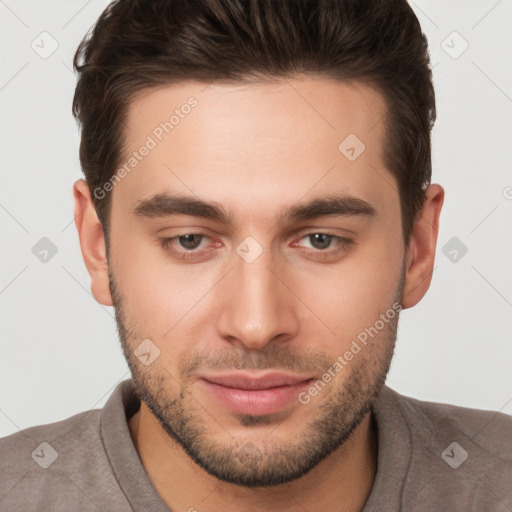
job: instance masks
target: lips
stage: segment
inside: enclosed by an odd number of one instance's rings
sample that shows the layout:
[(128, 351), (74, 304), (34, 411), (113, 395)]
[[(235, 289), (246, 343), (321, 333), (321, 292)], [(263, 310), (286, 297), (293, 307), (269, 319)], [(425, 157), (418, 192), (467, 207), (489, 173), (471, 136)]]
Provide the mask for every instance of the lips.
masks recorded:
[(241, 414), (258, 415), (272, 414), (298, 404), (297, 395), (314, 380), (309, 376), (300, 376), (277, 372), (246, 372), (232, 372), (228, 374), (204, 375), (200, 380), (206, 390), (215, 400), (228, 408), (233, 412)]
[(202, 377), (206, 380), (219, 385), (231, 388), (250, 390), (260, 390), (284, 386), (295, 385), (312, 377), (301, 377), (288, 374), (274, 372), (258, 375), (251, 375), (246, 373), (210, 376)]

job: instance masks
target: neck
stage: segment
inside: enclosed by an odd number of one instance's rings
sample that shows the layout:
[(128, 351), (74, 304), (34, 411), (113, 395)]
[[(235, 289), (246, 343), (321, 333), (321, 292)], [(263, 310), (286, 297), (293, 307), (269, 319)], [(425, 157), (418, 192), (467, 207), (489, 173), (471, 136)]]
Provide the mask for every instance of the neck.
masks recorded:
[(231, 512), (242, 510), (249, 512), (264, 512), (278, 509), (282, 512), (294, 511), (298, 509), (311, 510), (362, 511), (372, 488), (377, 468), (377, 433), (372, 414), (368, 413), (347, 441), (304, 476), (289, 483), (265, 488), (246, 488), (220, 481), (200, 468), (166, 432), (143, 402), (140, 409), (129, 421), (131, 435), (145, 469), (155, 488), (165, 503), (173, 510), (199, 510), (203, 512), (216, 512), (220, 510)]

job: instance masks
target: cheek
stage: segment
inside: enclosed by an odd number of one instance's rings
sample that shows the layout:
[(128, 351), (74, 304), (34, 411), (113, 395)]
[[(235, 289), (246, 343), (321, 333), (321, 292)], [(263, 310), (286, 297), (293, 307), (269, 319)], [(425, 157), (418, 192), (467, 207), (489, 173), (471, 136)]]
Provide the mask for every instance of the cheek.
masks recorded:
[(112, 240), (111, 249), (113, 271), (130, 323), (135, 326), (139, 334), (149, 338), (162, 339), (166, 336), (170, 337), (173, 330), (183, 328), (201, 308), (202, 297), (206, 296), (216, 282), (211, 272), (201, 272), (199, 266), (189, 265), (171, 265), (163, 249), (151, 245), (141, 237), (128, 236), (119, 230), (117, 240)]
[(213, 285), (205, 275), (202, 279), (197, 279), (193, 274), (189, 275), (173, 272), (164, 273), (158, 272), (156, 268), (150, 269), (142, 269), (138, 273), (134, 267), (129, 273), (123, 276), (123, 288), (127, 303), (127, 307), (138, 320), (139, 325), (152, 335), (158, 338), (171, 336), (173, 331), (181, 330), (202, 311), (202, 299)]
[(310, 332), (315, 332), (313, 322), (316, 326), (316, 333), (321, 328), (327, 335), (318, 337), (321, 346), (316, 347), (333, 353), (334, 345), (336, 353), (346, 348), (357, 335), (375, 323), (393, 304), (397, 299), (397, 292), (401, 278), (402, 256), (400, 241), (395, 244), (380, 243), (362, 248), (337, 266), (325, 267), (313, 274), (302, 275), (298, 294), (319, 318), (311, 317)]

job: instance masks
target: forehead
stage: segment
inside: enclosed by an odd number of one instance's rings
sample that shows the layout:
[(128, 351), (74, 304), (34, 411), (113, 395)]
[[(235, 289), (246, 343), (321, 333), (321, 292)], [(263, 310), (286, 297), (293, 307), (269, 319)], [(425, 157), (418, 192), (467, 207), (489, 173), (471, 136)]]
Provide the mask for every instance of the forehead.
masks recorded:
[(128, 171), (112, 193), (114, 201), (128, 209), (133, 202), (160, 193), (193, 193), (204, 199), (229, 202), (233, 207), (253, 211), (296, 202), (302, 197), (335, 192), (349, 194), (374, 203), (387, 199), (399, 202), (396, 188), (390, 185), (394, 180), (383, 166), (382, 155), (386, 106), (383, 96), (370, 86), (359, 82), (346, 83), (322, 78), (304, 77), (278, 80), (274, 83), (208, 84), (188, 81), (144, 91), (131, 100), (128, 109), (124, 133), (125, 151), (120, 164)]

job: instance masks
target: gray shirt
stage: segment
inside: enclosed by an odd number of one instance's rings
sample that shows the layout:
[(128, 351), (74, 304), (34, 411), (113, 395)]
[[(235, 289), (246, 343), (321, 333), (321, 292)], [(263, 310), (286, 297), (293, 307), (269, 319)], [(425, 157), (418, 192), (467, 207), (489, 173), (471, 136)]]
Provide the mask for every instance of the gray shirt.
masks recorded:
[[(372, 409), (378, 430), (378, 465), (375, 482), (363, 512), (428, 511), (512, 512), (512, 417), (505, 414), (422, 401), (403, 396), (384, 385)], [(103, 409), (80, 413), (60, 422), (29, 428), (0, 440), (1, 471), (0, 488), (0, 511), (58, 511), (120, 511), (169, 512), (147, 475), (130, 436), (128, 420), (140, 407), (131, 380), (125, 380), (116, 387)], [(190, 507), (202, 510), (198, 504), (191, 503)]]

